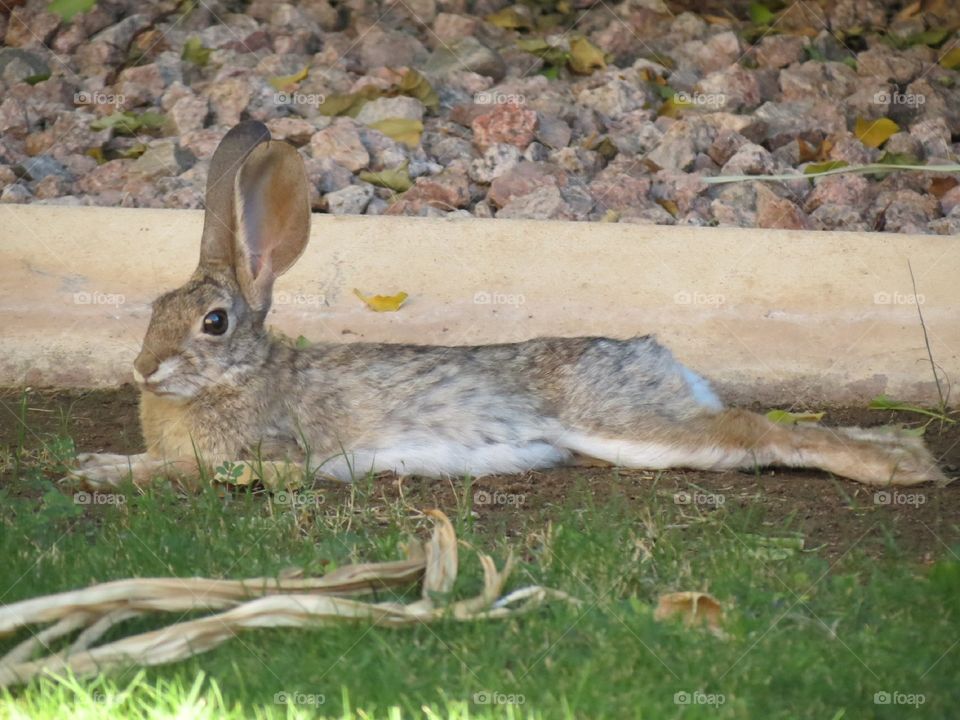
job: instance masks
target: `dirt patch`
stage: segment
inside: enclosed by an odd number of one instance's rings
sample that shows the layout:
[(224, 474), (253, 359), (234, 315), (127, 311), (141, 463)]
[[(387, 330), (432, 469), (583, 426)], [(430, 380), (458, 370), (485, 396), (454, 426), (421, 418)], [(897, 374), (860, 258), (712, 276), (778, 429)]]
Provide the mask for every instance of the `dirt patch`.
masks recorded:
[[(599, 506), (615, 501), (646, 509), (661, 504), (682, 505), (680, 514), (694, 521), (718, 509), (720, 497), (724, 508), (750, 508), (773, 533), (787, 528), (803, 533), (809, 547), (821, 547), (822, 555), (835, 560), (856, 546), (878, 557), (888, 552), (891, 545), (926, 563), (960, 541), (960, 482), (943, 488), (924, 486), (877, 494), (875, 490), (816, 471), (766, 470), (758, 473), (677, 471), (661, 473), (590, 467), (574, 467), (479, 479), (469, 487), (477, 523), (510, 537), (529, 527), (532, 518), (545, 521), (572, 502), (593, 503)], [(128, 385), (120, 390), (76, 392), (30, 391), (25, 411), (21, 412), (22, 390), (0, 390), (0, 447), (16, 445), (21, 432), (21, 413), (26, 420), (25, 446), (36, 447), (66, 425), (79, 450), (130, 453), (143, 451), (137, 415), (137, 392)], [(366, 502), (386, 504), (402, 498), (413, 507), (440, 507), (452, 515), (465, 503), (463, 482), (414, 478), (401, 480), (386, 474), (374, 479)], [(926, 439), (949, 476), (957, 475), (960, 466), (960, 428), (929, 426)], [(865, 426), (917, 420), (911, 415), (847, 408), (828, 411), (828, 424)], [(343, 485), (324, 484), (328, 502), (346, 502), (351, 491)]]

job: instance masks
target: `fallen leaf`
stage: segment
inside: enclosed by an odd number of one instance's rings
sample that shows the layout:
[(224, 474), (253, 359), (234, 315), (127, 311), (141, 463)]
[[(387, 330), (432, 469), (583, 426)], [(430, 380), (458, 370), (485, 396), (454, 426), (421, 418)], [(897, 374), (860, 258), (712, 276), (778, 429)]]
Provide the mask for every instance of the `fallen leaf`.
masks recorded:
[(204, 47), (200, 38), (195, 36), (187, 39), (182, 50), (181, 58), (199, 67), (204, 67), (208, 64), (211, 50)]
[(529, 30), (533, 28), (532, 19), (527, 9), (522, 6), (509, 6), (484, 17), (485, 21), (499, 28), (511, 30)]
[(742, 540), (748, 547), (748, 554), (763, 561), (781, 561), (803, 550), (805, 542), (803, 536), (772, 537), (748, 533), (742, 536)]
[(110, 129), (119, 134), (131, 135), (140, 130), (148, 130), (160, 128), (166, 119), (161, 113), (150, 111), (138, 114), (128, 111), (116, 112), (108, 116), (94, 120), (89, 127), (94, 130)]
[(619, 211), (612, 209), (608, 209), (600, 219), (600, 222), (611, 223), (615, 223), (619, 221), (621, 214)]
[(363, 295), (359, 289), (354, 289), (354, 294), (360, 299), (372, 310), (376, 312), (394, 312), (398, 311), (408, 297), (407, 293), (401, 291), (395, 295), (389, 296), (379, 295), (367, 296)]
[(422, 131), (424, 127), (422, 121), (404, 118), (387, 118), (370, 124), (369, 127), (376, 130), (393, 139), (406, 145), (411, 148), (415, 148), (419, 145)]
[(553, 45), (542, 38), (529, 38), (517, 40), (517, 47), (523, 51), (534, 55), (542, 59), (551, 66), (558, 67), (566, 64), (570, 57), (570, 53), (560, 45)]
[(569, 66), (574, 73), (586, 75), (591, 74), (597, 69), (602, 69), (606, 67), (606, 62), (604, 52), (584, 37), (576, 37), (570, 40), (570, 51)]
[(96, 3), (96, 0), (53, 0), (47, 7), (47, 11), (59, 15), (61, 19), (67, 22), (71, 21), (75, 15), (92, 9)]
[(427, 79), (416, 70), (410, 69), (403, 76), (397, 86), (401, 94), (420, 100), (423, 105), (429, 109), (436, 109), (439, 105), (439, 97), (434, 89)]
[(807, 142), (803, 138), (799, 137), (797, 139), (799, 150), (799, 159), (801, 163), (813, 161), (819, 158), (820, 149)]
[(878, 148), (884, 143), (893, 135), (899, 131), (900, 127), (892, 120), (888, 118), (880, 118), (876, 120), (870, 120), (863, 118), (857, 118), (855, 126), (855, 135), (865, 146), (873, 148)]
[(950, 70), (955, 70), (960, 69), (960, 47), (954, 47), (942, 56), (939, 61), (939, 64), (943, 67)]
[(811, 413), (796, 413), (784, 410), (775, 409), (766, 413), (767, 418), (777, 423), (789, 425), (793, 425), (803, 422), (819, 422), (824, 416), (825, 412)]
[(674, 201), (667, 199), (661, 199), (656, 201), (659, 205), (674, 217), (676, 217), (679, 213), (679, 209), (677, 205)]
[(657, 606), (654, 612), (654, 619), (660, 621), (679, 617), (687, 627), (703, 625), (716, 635), (722, 636), (723, 609), (719, 601), (707, 593), (687, 591), (664, 594), (659, 597)]
[(679, 116), (682, 111), (691, 109), (693, 107), (692, 103), (684, 99), (681, 95), (676, 94), (668, 99), (661, 105), (658, 111), (658, 115), (668, 117), (675, 118)]
[(909, 19), (921, 11), (921, 0), (916, 0), (909, 4), (899, 11), (894, 17), (894, 22), (900, 22)]
[(284, 92), (290, 90), (296, 85), (307, 77), (309, 68), (305, 66), (303, 69), (291, 75), (283, 76), (274, 76), (268, 79), (268, 83), (276, 90), (280, 92)]
[(404, 192), (413, 186), (413, 182), (409, 175), (407, 162), (395, 168), (375, 172), (369, 171), (364, 171), (359, 174), (359, 178), (364, 181), (380, 187), (384, 187), (400, 193)]
[(749, 7), (749, 13), (751, 21), (754, 25), (763, 26), (768, 26), (772, 24), (775, 19), (775, 13), (771, 11), (768, 7), (758, 2), (752, 2)]

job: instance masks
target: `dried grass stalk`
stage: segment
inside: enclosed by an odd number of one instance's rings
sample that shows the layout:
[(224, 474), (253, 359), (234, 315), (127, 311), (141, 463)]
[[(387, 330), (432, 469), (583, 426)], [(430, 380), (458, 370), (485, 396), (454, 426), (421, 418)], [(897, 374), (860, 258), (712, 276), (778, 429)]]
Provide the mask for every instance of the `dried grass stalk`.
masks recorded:
[[(321, 578), (282, 580), (267, 578), (237, 581), (209, 580), (203, 578), (124, 580), (21, 602), (0, 609), (0, 634), (38, 623), (54, 623), (14, 648), (0, 662), (0, 688), (27, 682), (39, 675), (69, 671), (77, 675), (88, 675), (131, 664), (149, 666), (181, 660), (217, 647), (241, 630), (266, 627), (313, 627), (359, 620), (393, 628), (445, 618), (460, 620), (496, 619), (534, 608), (550, 600), (579, 601), (559, 591), (533, 586), (500, 597), (514, 563), (511, 556), (500, 571), (490, 556), (479, 554), (484, 573), (484, 588), (479, 596), (444, 605), (444, 598), (453, 590), (458, 568), (457, 540), (451, 523), (443, 513), (433, 510), (427, 513), (436, 523), (430, 542), (410, 548), (408, 560), (345, 566)], [(119, 622), (149, 612), (187, 612), (202, 610), (224, 611), (94, 647), (94, 643)], [(344, 597), (414, 582), (423, 576), (421, 599), (408, 605), (396, 602), (369, 603)], [(37, 650), (84, 627), (69, 648), (37, 660), (30, 659)]]

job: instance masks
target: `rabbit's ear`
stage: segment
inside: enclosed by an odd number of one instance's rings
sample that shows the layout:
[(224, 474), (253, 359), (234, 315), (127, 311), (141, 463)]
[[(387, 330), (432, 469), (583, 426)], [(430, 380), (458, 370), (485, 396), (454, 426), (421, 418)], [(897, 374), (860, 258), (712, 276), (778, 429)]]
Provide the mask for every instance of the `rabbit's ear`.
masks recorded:
[(259, 122), (247, 121), (236, 125), (224, 136), (213, 155), (209, 169), (205, 201), (205, 212), (198, 272), (209, 270), (231, 271), (233, 267), (234, 249), (234, 240), (236, 232), (235, 196), (234, 189), (236, 176), (245, 159), (255, 147), (270, 140), (270, 134), (266, 126)]
[(272, 141), (258, 146), (251, 151), (237, 174), (235, 182), (235, 202), (237, 225), (235, 240), (235, 273), (245, 298), (252, 308), (264, 311), (269, 304), (273, 280), (292, 266), (308, 244), (310, 223), (310, 208), (308, 183), (302, 159), (294, 148), (285, 142)]

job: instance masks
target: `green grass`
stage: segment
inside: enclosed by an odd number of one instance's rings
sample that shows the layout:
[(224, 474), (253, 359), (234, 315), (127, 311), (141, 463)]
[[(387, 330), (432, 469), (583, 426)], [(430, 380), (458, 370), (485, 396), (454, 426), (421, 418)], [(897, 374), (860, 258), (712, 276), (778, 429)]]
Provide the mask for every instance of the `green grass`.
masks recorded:
[[(510, 536), (493, 520), (477, 526), (468, 503), (448, 510), (462, 539), (502, 560), (512, 548), (520, 561), (509, 587), (541, 582), (583, 599), (581, 609), (556, 602), (531, 614), (500, 621), (432, 624), (397, 630), (362, 624), (318, 629), (250, 630), (215, 650), (174, 665), (114, 672), (104, 677), (44, 679), (0, 694), (0, 718), (186, 717), (477, 718), (853, 718), (956, 717), (960, 699), (960, 560), (945, 548), (933, 566), (922, 566), (899, 554), (892, 539), (882, 560), (867, 556), (857, 545), (837, 558), (764, 539), (793, 537), (791, 527), (771, 526), (757, 509), (729, 507), (703, 513), (668, 501), (638, 507), (621, 499), (597, 505), (581, 488), (557, 511), (529, 513)], [(27, 453), (22, 444), (1, 451), (0, 518), (0, 602), (5, 603), (113, 579), (136, 576), (271, 577), (294, 565), (313, 575), (349, 562), (398, 559), (410, 534), (426, 535), (424, 522), (400, 504), (385, 505), (363, 482), (346, 497), (307, 509), (276, 504), (264, 496), (224, 494), (212, 488), (188, 499), (158, 488), (111, 505), (79, 505), (45, 479), (71, 446), (63, 437), (43, 453)], [(728, 607), (727, 639), (652, 619), (657, 595), (672, 590), (708, 590)], [(470, 596), (480, 588), (481, 569), (472, 551), (463, 547), (456, 596)], [(920, 707), (875, 703), (876, 692), (923, 696)], [(106, 639), (158, 627), (177, 617), (129, 622)], [(679, 692), (717, 703), (681, 704)], [(0, 654), (26, 637), (0, 638)], [(284, 694), (300, 704), (277, 702)]]

